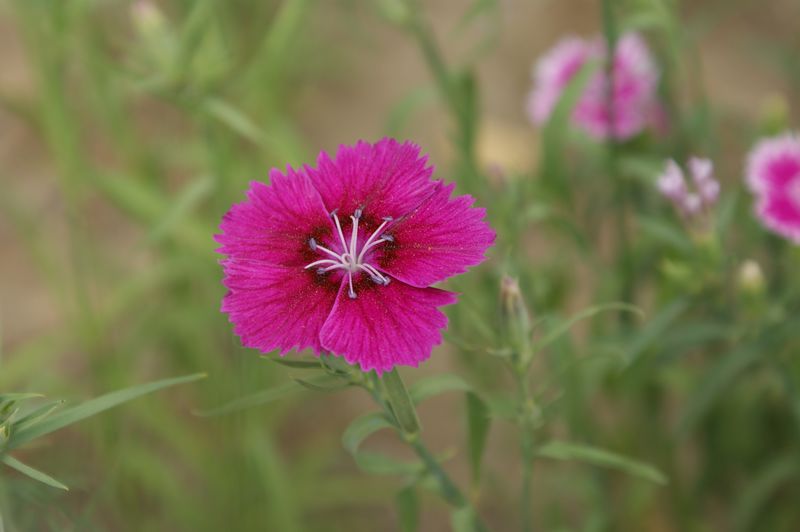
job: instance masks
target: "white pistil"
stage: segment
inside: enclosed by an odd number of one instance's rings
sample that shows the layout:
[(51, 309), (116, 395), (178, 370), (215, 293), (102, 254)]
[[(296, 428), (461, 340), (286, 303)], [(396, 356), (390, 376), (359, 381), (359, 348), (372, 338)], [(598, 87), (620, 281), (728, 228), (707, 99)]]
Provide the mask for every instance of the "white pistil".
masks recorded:
[(385, 217), (383, 222), (367, 239), (362, 247), (358, 251), (358, 230), (359, 220), (363, 212), (363, 208), (358, 208), (351, 217), (352, 229), (349, 245), (342, 230), (336, 211), (331, 213), (343, 251), (339, 254), (321, 245), (313, 238), (309, 238), (309, 246), (312, 251), (319, 251), (333, 257), (329, 259), (323, 259), (312, 262), (305, 266), (305, 270), (317, 267), (317, 273), (322, 274), (339, 269), (343, 270), (347, 273), (348, 281), (348, 296), (354, 300), (357, 296), (353, 287), (353, 275), (360, 270), (364, 272), (377, 284), (388, 285), (390, 281), (389, 277), (382, 274), (372, 265), (364, 261), (367, 252), (379, 244), (385, 242), (391, 242), (395, 240), (389, 235), (382, 235), (382, 231), (393, 219)]

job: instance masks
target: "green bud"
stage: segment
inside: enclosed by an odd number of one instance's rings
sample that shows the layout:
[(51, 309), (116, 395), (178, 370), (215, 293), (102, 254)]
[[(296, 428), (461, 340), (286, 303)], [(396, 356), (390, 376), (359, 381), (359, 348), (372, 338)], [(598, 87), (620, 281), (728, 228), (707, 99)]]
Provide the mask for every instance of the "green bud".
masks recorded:
[(776, 135), (786, 130), (789, 125), (789, 106), (785, 97), (780, 94), (772, 94), (763, 101), (761, 106), (760, 127), (761, 131), (766, 135)]
[(526, 368), (532, 357), (531, 338), (532, 332), (530, 316), (517, 280), (505, 275), (501, 281), (500, 296), (504, 333), (511, 348), (521, 367)]
[(134, 26), (141, 35), (146, 36), (160, 33), (164, 29), (165, 23), (165, 19), (162, 13), (152, 1), (148, 0), (137, 0), (131, 8), (131, 18)]
[(737, 279), (737, 284), (740, 291), (746, 295), (759, 295), (763, 293), (765, 283), (763, 273), (759, 264), (751, 258), (742, 263), (738, 270)]

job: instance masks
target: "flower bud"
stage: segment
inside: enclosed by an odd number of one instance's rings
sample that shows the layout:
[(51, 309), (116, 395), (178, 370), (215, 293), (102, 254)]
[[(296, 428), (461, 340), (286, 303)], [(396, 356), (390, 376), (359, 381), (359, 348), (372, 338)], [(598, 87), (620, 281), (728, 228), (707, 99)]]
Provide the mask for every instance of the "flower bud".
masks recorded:
[(739, 288), (744, 294), (753, 295), (757, 295), (763, 292), (765, 283), (763, 273), (759, 264), (751, 259), (747, 259), (740, 267), (738, 271), (737, 282)]
[(501, 306), (501, 313), (503, 321), (503, 327), (509, 344), (512, 349), (513, 353), (523, 367), (527, 365), (532, 356), (531, 341), (531, 327), (530, 316), (517, 280), (508, 276), (504, 276), (501, 282), (500, 292)]
[(406, 24), (410, 20), (409, 6), (402, 0), (378, 0), (375, 5), (381, 16), (382, 16), (389, 22), (401, 26)]
[(156, 5), (151, 0), (137, 0), (131, 8), (131, 17), (134, 27), (138, 30), (140, 34), (145, 35), (153, 34), (159, 32), (164, 26), (165, 20), (162, 13)]

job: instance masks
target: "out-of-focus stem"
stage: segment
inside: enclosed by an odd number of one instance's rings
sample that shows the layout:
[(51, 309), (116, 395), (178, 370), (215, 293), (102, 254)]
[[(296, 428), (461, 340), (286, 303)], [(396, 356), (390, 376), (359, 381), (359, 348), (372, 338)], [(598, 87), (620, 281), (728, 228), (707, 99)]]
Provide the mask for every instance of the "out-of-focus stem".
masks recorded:
[(475, 161), (474, 148), (473, 129), (470, 124), (470, 110), (467, 105), (468, 97), (464, 92), (451, 71), (447, 66), (440, 49), (428, 24), (422, 16), (422, 10), (417, 0), (405, 0), (409, 13), (407, 26), (416, 39), (427, 64), (457, 126), (458, 146), (466, 168), (477, 174), (477, 165)]
[(523, 478), (520, 504), (522, 527), (523, 532), (529, 532), (533, 530), (533, 521), (531, 507), (531, 502), (533, 471), (535, 456), (535, 449), (533, 411), (534, 406), (527, 380), (527, 367), (515, 367), (514, 371), (517, 382), (520, 405), (519, 409), (520, 445), (523, 462)]

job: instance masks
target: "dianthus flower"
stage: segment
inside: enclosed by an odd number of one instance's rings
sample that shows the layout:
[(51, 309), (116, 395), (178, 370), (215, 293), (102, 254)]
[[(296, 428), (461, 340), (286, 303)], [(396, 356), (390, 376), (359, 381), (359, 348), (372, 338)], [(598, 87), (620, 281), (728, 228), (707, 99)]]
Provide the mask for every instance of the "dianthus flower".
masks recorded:
[(629, 139), (662, 119), (662, 110), (657, 98), (659, 72), (643, 38), (639, 34), (633, 32), (622, 35), (615, 48), (612, 69), (613, 89), (609, 99), (609, 76), (604, 67), (608, 52), (606, 43), (601, 39), (587, 40), (576, 37), (567, 37), (546, 53), (535, 66), (533, 74), (534, 87), (528, 98), (528, 113), (534, 124), (541, 125), (547, 121), (568, 85), (587, 63), (594, 61), (596, 70), (587, 82), (572, 113), (572, 122), (597, 139), (604, 139), (611, 136), (619, 140)]
[(688, 160), (687, 166), (691, 177), (691, 190), (687, 183), (683, 172), (674, 160), (668, 160), (664, 172), (658, 177), (656, 185), (660, 193), (669, 200), (684, 219), (690, 219), (702, 213), (707, 212), (715, 205), (718, 199), (720, 190), (719, 182), (714, 178), (712, 160), (693, 157)]
[(789, 239), (795, 243), (800, 245), (800, 137), (790, 132), (781, 136), (771, 138), (760, 141), (751, 151), (748, 158), (746, 181), (757, 198), (756, 213), (764, 225), (774, 232)]
[(252, 182), (245, 201), (235, 205), (224, 215), (216, 240), (220, 242), (227, 292), (222, 305), (244, 345), (265, 352), (309, 348), (316, 354), (330, 352), (365, 370), (389, 371), (396, 365), (416, 366), (429, 357), (433, 347), (441, 343), (441, 330), (447, 326), (447, 317), (437, 308), (456, 302), (456, 294), (430, 286), (483, 261), (496, 235), (484, 220), (485, 209), (472, 208), (471, 196), (450, 197), (455, 185), (431, 180), (433, 171), (416, 145), (385, 139), (373, 144), (360, 142), (353, 146), (341, 146), (333, 159), (323, 152), (319, 155), (316, 168), (305, 166), (302, 170), (270, 171), (270, 184)]

